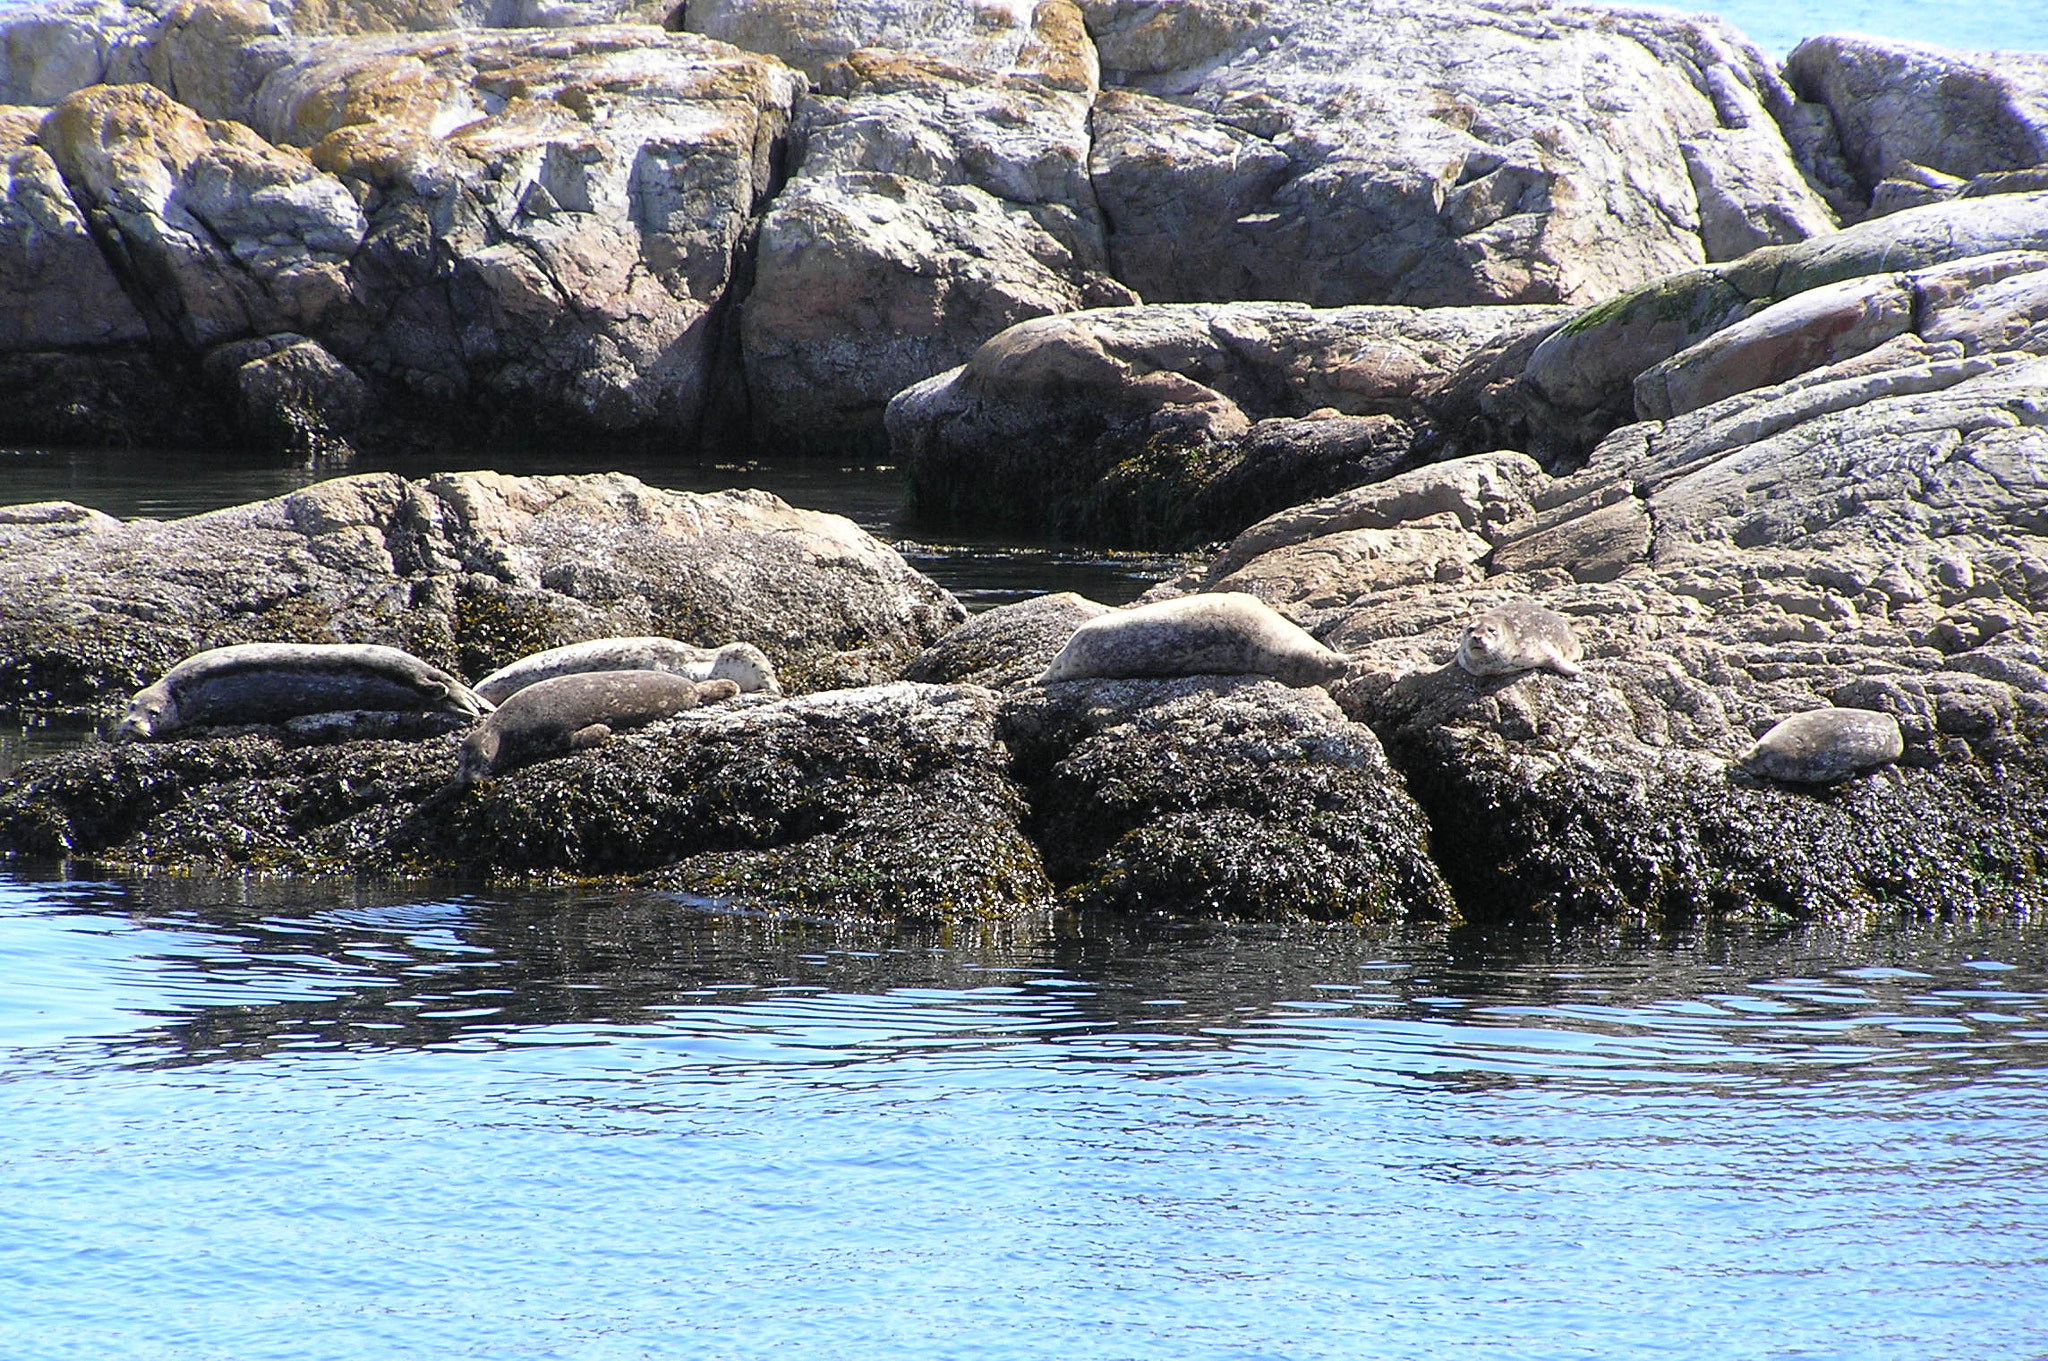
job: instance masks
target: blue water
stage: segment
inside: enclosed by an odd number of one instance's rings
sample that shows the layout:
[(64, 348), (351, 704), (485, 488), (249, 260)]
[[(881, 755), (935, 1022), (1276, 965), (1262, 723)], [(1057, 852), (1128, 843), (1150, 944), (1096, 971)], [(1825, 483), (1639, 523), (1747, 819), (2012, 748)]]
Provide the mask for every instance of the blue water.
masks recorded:
[(1974, 0), (1970, 3), (1934, 0), (1828, 0), (1824, 3), (1789, 4), (1779, 0), (1724, 0), (1711, 4), (1662, 6), (1687, 13), (1711, 13), (1728, 21), (1771, 56), (1781, 59), (1802, 39), (1826, 33), (1856, 33), (1973, 51), (2015, 50), (2048, 51), (2048, 7), (2039, 0)]
[(1055, 923), (972, 936), (860, 933), (692, 913), (662, 899), (451, 897), (299, 885), (63, 883), (0, 878), (0, 1357), (63, 1358), (1080, 1358), (1804, 1357), (2010, 1361), (2048, 1352), (2048, 930), (1998, 926), (1710, 936), (1673, 943)]

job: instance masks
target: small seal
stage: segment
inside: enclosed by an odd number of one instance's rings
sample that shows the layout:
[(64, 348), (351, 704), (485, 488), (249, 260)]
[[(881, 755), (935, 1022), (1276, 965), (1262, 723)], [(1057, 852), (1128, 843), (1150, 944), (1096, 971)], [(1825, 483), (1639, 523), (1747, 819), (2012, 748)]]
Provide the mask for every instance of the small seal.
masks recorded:
[(641, 726), (702, 704), (730, 698), (740, 692), (735, 682), (723, 678), (698, 682), (666, 671), (643, 669), (585, 672), (541, 680), (518, 691), (463, 739), (454, 782), (465, 787), (509, 769), (601, 745), (617, 730)]
[(1895, 718), (1886, 712), (1837, 706), (1800, 712), (1775, 724), (1738, 760), (1741, 767), (1753, 774), (1791, 783), (1832, 784), (1862, 771), (1897, 760), (1904, 752), (1903, 736)]
[(1478, 677), (1505, 675), (1543, 667), (1568, 677), (1580, 675), (1581, 644), (1566, 618), (1528, 599), (1519, 597), (1478, 615), (1462, 631), (1456, 657), (1457, 663), (1467, 672)]
[(783, 693), (767, 656), (753, 643), (736, 642), (711, 650), (663, 636), (631, 636), (595, 639), (546, 650), (514, 661), (479, 681), (475, 691), (495, 705), (537, 681), (570, 674), (622, 670), (652, 670), (669, 672), (692, 680), (731, 679), (742, 692)]
[(1237, 591), (1194, 594), (1104, 614), (1080, 624), (1038, 679), (1039, 684), (1090, 678), (1128, 678), (1226, 674), (1265, 674), (1297, 687), (1324, 684), (1344, 674), (1349, 659), (1322, 644), (1255, 596)]
[(136, 693), (113, 736), (126, 739), (156, 738), (195, 725), (275, 723), (307, 715), (351, 710), (439, 712), (474, 717), (489, 713), (493, 706), (450, 674), (394, 647), (368, 644), (249, 643), (205, 650), (181, 661), (154, 684)]

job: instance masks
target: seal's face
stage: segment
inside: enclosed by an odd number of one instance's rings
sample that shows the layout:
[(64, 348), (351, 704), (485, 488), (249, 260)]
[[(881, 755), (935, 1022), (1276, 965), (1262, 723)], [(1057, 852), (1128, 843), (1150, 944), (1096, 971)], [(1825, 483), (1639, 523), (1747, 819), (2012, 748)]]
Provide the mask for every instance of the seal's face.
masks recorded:
[(1473, 624), (1466, 629), (1460, 645), (1460, 654), (1473, 659), (1486, 659), (1492, 657), (1500, 647), (1502, 640), (1501, 630), (1498, 624), (1491, 621), (1482, 621)]
[(497, 733), (481, 727), (468, 734), (461, 744), (455, 778), (457, 783), (464, 786), (473, 785), (491, 776), (499, 745)]
[(131, 700), (127, 713), (115, 729), (115, 738), (144, 741), (177, 725), (175, 706), (167, 691), (159, 684), (138, 692)]

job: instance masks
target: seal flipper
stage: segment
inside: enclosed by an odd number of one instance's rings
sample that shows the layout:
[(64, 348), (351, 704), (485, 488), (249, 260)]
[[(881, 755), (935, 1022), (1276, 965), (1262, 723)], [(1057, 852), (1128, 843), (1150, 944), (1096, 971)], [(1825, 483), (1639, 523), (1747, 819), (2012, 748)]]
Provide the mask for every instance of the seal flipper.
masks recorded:
[(569, 748), (571, 752), (596, 748), (604, 744), (612, 735), (612, 729), (603, 723), (593, 723), (577, 730), (569, 736)]

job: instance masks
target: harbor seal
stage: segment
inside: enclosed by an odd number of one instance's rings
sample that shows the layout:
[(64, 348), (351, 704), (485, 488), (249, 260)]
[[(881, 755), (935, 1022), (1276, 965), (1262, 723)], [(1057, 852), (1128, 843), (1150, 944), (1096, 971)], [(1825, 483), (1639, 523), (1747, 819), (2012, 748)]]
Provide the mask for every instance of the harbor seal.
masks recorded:
[(367, 644), (248, 643), (209, 649), (184, 659), (153, 684), (136, 693), (113, 735), (118, 739), (155, 739), (189, 726), (280, 722), (307, 715), (350, 710), (439, 712), (472, 717), (488, 714), (493, 706), (452, 675), (397, 648)]
[(779, 695), (783, 692), (767, 656), (753, 643), (735, 642), (712, 650), (658, 635), (599, 638), (546, 650), (514, 661), (478, 682), (475, 691), (495, 705), (535, 682), (565, 675), (603, 671), (650, 670), (669, 672), (692, 680), (731, 679), (741, 691)]
[(1040, 684), (1089, 678), (1171, 677), (1214, 674), (1265, 674), (1297, 687), (1323, 684), (1344, 674), (1349, 659), (1322, 644), (1255, 596), (1237, 591), (1195, 594), (1111, 612), (1081, 623), (1037, 680)]
[(518, 691), (465, 737), (460, 747), (455, 782), (466, 787), (509, 769), (601, 745), (617, 730), (641, 726), (697, 706), (732, 697), (740, 692), (736, 683), (726, 678), (698, 682), (662, 670), (636, 669), (576, 673), (538, 681)]
[(1773, 725), (1738, 761), (1750, 773), (1792, 783), (1832, 784), (1862, 771), (1897, 760), (1904, 752), (1903, 735), (1895, 718), (1886, 712), (1837, 706), (1800, 712)]
[(1474, 677), (1490, 677), (1544, 668), (1566, 677), (1579, 676), (1582, 647), (1569, 622), (1561, 615), (1525, 598), (1516, 598), (1478, 615), (1462, 631), (1456, 657), (1459, 666)]

